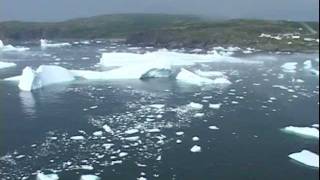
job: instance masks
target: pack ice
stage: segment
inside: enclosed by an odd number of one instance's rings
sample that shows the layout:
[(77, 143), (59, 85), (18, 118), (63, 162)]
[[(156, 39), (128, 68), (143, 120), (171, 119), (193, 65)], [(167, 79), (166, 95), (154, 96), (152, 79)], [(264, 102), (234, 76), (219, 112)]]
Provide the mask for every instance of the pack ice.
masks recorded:
[(301, 152), (293, 153), (288, 156), (290, 158), (296, 161), (305, 165), (317, 168), (319, 168), (319, 155), (316, 154), (307, 150), (302, 150)]
[(65, 82), (72, 81), (75, 79), (73, 74), (71, 73), (66, 69), (58, 66), (50, 65), (40, 65), (36, 71), (34, 70), (30, 67), (25, 67), (23, 70), (22, 74), (19, 78), (19, 84), (18, 86), (21, 90), (26, 91), (30, 91), (34, 89), (42, 88), (43, 86), (47, 86), (53, 84)]

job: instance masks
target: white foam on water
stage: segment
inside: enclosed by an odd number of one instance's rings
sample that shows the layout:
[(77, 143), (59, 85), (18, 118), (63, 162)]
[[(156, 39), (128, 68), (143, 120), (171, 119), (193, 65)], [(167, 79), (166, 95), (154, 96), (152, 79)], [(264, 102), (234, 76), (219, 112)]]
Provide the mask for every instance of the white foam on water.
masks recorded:
[(296, 161), (305, 165), (317, 168), (319, 168), (319, 155), (314, 153), (307, 150), (302, 150), (301, 152), (293, 153), (288, 156), (290, 158)]

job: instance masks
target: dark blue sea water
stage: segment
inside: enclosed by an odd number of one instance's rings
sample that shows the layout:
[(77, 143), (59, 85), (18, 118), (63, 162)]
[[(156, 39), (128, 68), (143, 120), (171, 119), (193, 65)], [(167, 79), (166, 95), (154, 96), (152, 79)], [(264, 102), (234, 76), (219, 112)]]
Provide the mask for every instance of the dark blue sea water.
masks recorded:
[[(319, 170), (302, 165), (289, 159), (288, 155), (305, 149), (319, 154), (319, 139), (312, 139), (284, 133), (280, 129), (290, 125), (308, 127), (319, 122), (319, 78), (300, 67), (305, 60), (311, 59), (318, 70), (317, 54), (283, 54), (257, 53), (248, 55), (237, 55), (248, 60), (260, 60), (263, 64), (206, 63), (186, 68), (193, 70), (199, 69), (208, 70), (216, 70), (225, 72), (232, 84), (225, 87), (202, 87), (188, 85), (171, 79), (104, 81), (77, 80), (73, 82), (53, 85), (31, 92), (23, 92), (19, 90), (16, 82), (0, 81), (0, 179), (36, 179), (37, 172), (56, 173), (63, 180), (79, 179), (82, 174), (94, 174), (105, 180), (113, 179), (122, 180), (142, 179), (177, 180), (281, 180), (287, 179), (294, 180), (308, 179), (313, 180), (319, 179)], [(0, 69), (0, 79), (21, 74), (22, 69), (26, 66), (36, 67), (42, 64), (55, 64), (70, 69), (101, 69), (97, 64), (103, 51), (140, 51), (122, 44), (106, 42), (97, 43), (93, 41), (89, 44), (77, 44), (70, 47), (41, 50), (38, 44), (31, 42), (25, 42), (21, 44), (32, 49), (25, 52), (0, 52), (0, 61), (16, 62), (17, 66), (12, 68)], [(280, 67), (284, 62), (299, 62), (299, 70), (295, 73), (284, 73)], [(202, 110), (186, 110), (186, 105), (192, 102), (203, 104)], [(195, 145), (201, 146), (201, 152), (193, 153), (189, 150)], [(113, 134), (105, 132), (102, 127), (106, 124), (113, 130)], [(222, 103), (220, 109), (209, 108), (209, 104)], [(85, 140), (71, 140), (71, 136), (83, 136)], [(135, 128), (140, 132), (129, 134), (124, 132)], [(162, 104), (163, 108), (152, 108), (152, 104)], [(95, 131), (102, 131), (102, 136), (93, 136)], [(126, 137), (138, 137), (138, 140), (129, 141)], [(208, 126), (217, 126), (220, 130), (211, 130)], [(287, 90), (272, 86), (281, 84)], [(185, 133), (179, 136), (175, 133), (180, 131)], [(193, 141), (193, 137), (198, 137), (200, 141)], [(305, 82), (296, 82), (300, 78)]]

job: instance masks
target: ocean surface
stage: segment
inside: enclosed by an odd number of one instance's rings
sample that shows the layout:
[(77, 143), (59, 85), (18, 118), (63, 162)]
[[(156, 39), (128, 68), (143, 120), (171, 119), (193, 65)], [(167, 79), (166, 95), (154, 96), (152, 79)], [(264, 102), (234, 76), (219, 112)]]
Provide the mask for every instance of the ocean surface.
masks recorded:
[[(313, 180), (319, 179), (319, 169), (311, 168), (291, 160), (287, 155), (306, 149), (319, 155), (319, 140), (286, 133), (280, 130), (288, 126), (309, 127), (319, 123), (319, 76), (315, 75), (303, 68), (303, 62), (310, 59), (316, 69), (319, 69), (318, 54), (288, 53), (269, 53), (255, 52), (248, 54), (236, 53), (232, 56), (251, 61), (258, 61), (262, 63), (225, 63), (221, 62), (203, 63), (184, 67), (190, 70), (217, 71), (223, 72), (233, 84), (226, 86), (194, 86), (172, 79), (92, 81), (81, 79), (72, 82), (52, 85), (30, 92), (20, 91), (16, 82), (0, 81), (0, 179), (21, 179), (34, 180), (40, 171), (46, 174), (56, 173), (62, 180), (79, 180), (81, 175), (94, 174), (105, 180), (113, 179), (120, 180), (150, 180), (154, 179), (165, 180), (298, 180), (306, 179)], [(16, 67), (0, 69), (0, 79), (19, 75), (25, 66), (36, 68), (40, 65), (58, 65), (68, 69), (87, 70), (104, 70), (98, 65), (102, 52), (134, 52), (155, 51), (155, 48), (138, 48), (116, 42), (90, 41), (75, 43), (67, 47), (41, 49), (37, 42), (21, 42), (19, 45), (31, 48), (23, 52), (0, 52), (0, 61), (17, 63)], [(284, 72), (281, 66), (286, 62), (299, 62), (297, 72)], [(190, 110), (187, 105), (193, 102), (202, 104), (203, 108)], [(201, 152), (191, 152), (191, 148), (196, 145), (201, 147)], [(221, 104), (220, 108), (210, 108), (209, 104)], [(104, 125), (108, 125), (113, 132), (105, 132)], [(75, 141), (75, 136), (83, 138)], [(186, 52), (190, 50), (180, 50)]]

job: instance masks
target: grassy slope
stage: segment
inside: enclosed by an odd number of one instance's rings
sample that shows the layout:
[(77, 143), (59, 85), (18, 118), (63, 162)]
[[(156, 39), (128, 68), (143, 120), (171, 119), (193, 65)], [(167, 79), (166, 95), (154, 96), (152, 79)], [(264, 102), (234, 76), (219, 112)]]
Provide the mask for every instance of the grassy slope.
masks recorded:
[[(275, 35), (279, 33), (292, 33), (299, 32), (304, 37), (318, 38), (320, 33), (312, 34), (298, 22), (278, 21), (248, 20), (213, 21), (193, 16), (177, 15), (149, 14), (119, 14), (117, 15), (109, 15), (78, 19), (55, 23), (10, 22), (0, 23), (0, 39), (17, 40), (34, 39), (38, 39), (42, 37), (50, 39), (57, 38), (81, 38), (85, 39), (92, 38), (126, 38), (128, 43), (144, 45), (153, 45), (165, 47), (180, 47), (184, 46), (191, 47), (209, 47), (215, 45), (226, 45), (249, 46), (267, 50), (293, 50), (318, 49), (318, 43), (307, 43), (302, 40), (290, 40), (294, 44), (289, 46), (287, 40), (280, 41), (264, 38), (257, 38), (262, 33), (267, 33)], [(319, 32), (319, 23), (311, 22), (305, 22)], [(298, 28), (303, 28), (302, 32)]]

